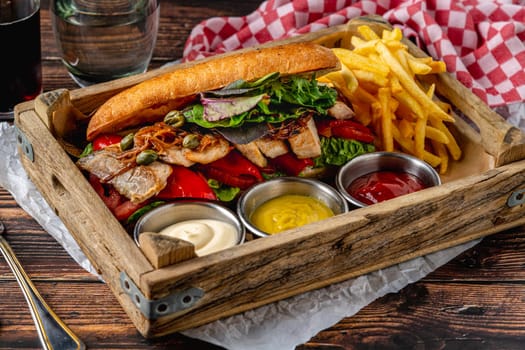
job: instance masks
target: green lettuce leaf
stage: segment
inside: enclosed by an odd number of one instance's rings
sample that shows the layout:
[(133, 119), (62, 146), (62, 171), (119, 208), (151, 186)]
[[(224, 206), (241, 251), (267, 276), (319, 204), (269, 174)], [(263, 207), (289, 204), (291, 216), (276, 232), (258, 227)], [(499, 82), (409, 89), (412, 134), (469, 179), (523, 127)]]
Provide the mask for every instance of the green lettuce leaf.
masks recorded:
[(142, 216), (146, 213), (159, 206), (165, 203), (164, 201), (155, 201), (143, 207), (138, 209), (134, 212), (127, 218), (126, 223), (128, 224), (132, 223), (136, 221)]
[(256, 106), (264, 98), (265, 94), (259, 94), (261, 95), (249, 96), (237, 96), (225, 98), (209, 98), (211, 97), (201, 98), (201, 102), (203, 106), (203, 118), (209, 122), (213, 122), (232, 117), (247, 112)]
[(329, 138), (324, 137), (320, 137), (322, 153), (321, 156), (314, 159), (314, 167), (322, 167), (330, 165), (340, 166), (359, 155), (367, 153), (374, 152), (375, 148), (373, 144), (364, 143), (359, 141), (333, 137)]
[[(220, 98), (246, 103), (245, 99), (232, 100), (232, 96), (257, 96), (265, 93), (270, 98), (265, 98), (259, 101), (254, 108), (232, 116), (228, 115), (223, 118), (214, 117), (215, 121), (211, 121), (206, 118), (206, 110), (201, 103), (197, 103), (183, 111), (186, 120), (205, 128), (226, 127), (238, 127), (246, 123), (280, 123), (288, 119), (297, 119), (308, 113), (326, 114), (326, 110), (334, 105), (337, 97), (337, 91), (327, 86), (318, 84), (314, 75), (311, 79), (295, 76), (277, 79), (274, 72), (274, 75), (261, 78), (256, 83), (242, 82), (237, 82), (228, 90), (222, 89), (220, 93), (210, 92), (202, 94), (204, 99), (212, 95), (216, 104)], [(231, 101), (229, 110), (245, 110), (231, 105)]]
[(215, 194), (218, 200), (222, 202), (230, 202), (235, 199), (240, 192), (240, 188), (238, 187), (228, 186), (221, 183), (214, 179), (208, 179), (208, 184)]
[(89, 155), (89, 154), (93, 153), (93, 145), (92, 143), (88, 143), (87, 145), (79, 156), (79, 158), (82, 158)]

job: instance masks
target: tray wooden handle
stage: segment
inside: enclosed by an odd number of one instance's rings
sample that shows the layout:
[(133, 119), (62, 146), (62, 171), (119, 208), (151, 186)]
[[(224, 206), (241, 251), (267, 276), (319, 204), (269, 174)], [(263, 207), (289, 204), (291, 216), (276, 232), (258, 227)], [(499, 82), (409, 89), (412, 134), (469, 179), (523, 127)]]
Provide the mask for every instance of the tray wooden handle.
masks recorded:
[(494, 156), (496, 167), (514, 162), (525, 157), (525, 134), (518, 128), (505, 121), (501, 116), (491, 109), (478, 97), (462, 84), (447, 73), (443, 73), (438, 76), (439, 87), (447, 86), (449, 88), (438, 88), (439, 94), (445, 98), (464, 115), (468, 115), (468, 119), (475, 124), (486, 152)]
[(34, 106), (35, 110), (52, 134), (61, 138), (75, 131), (78, 127), (78, 122), (89, 118), (89, 117), (76, 108), (71, 102), (69, 90), (65, 89), (58, 89), (38, 95), (35, 101)]

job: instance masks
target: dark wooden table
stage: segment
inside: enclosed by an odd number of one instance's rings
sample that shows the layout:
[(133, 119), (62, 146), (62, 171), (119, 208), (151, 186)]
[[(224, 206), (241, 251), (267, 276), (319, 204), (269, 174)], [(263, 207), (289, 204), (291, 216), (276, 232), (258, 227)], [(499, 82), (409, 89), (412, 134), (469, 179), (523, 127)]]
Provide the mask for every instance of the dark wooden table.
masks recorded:
[[(525, 226), (488, 237), (479, 244), (420, 281), (406, 287), (398, 293), (387, 295), (361, 310), (357, 315), (345, 319), (318, 334), (297, 349), (525, 349)], [(177, 334), (153, 340), (146, 340), (138, 333), (107, 286), (77, 265), (54, 239), (50, 236), (25, 212), (16, 203), (8, 192), (0, 187), (0, 216), (9, 230), (6, 237), (39, 290), (50, 306), (84, 341), (90, 349), (218, 349), (214, 346)], [(259, 5), (259, 1), (253, 0), (236, 1), (224, 0), (200, 1), (162, 1), (159, 38), (150, 68), (155, 68), (181, 56), (185, 40), (191, 29), (203, 19), (213, 16), (247, 15)], [(2, 260), (0, 264), (0, 349), (39, 349), (40, 345), (26, 303), (18, 286), (6, 263)], [(44, 91), (59, 88), (76, 88), (60, 61), (54, 44), (47, 1), (41, 3)]]

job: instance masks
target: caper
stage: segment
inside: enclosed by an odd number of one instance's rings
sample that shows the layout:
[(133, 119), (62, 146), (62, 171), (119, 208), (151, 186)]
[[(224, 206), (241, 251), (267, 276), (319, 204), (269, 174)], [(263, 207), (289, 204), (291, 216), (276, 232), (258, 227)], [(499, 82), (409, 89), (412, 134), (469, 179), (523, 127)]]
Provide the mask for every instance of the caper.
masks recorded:
[(122, 151), (128, 150), (132, 148), (134, 143), (134, 135), (133, 133), (129, 133), (123, 138), (122, 139), (120, 143), (120, 147)]
[(200, 142), (199, 138), (197, 135), (193, 134), (188, 134), (183, 138), (183, 142), (182, 144), (184, 148), (193, 149), (197, 148), (199, 146)]
[(158, 155), (155, 151), (151, 150), (144, 150), (138, 154), (136, 160), (137, 164), (142, 165), (146, 165), (150, 164), (156, 160), (158, 159)]
[(177, 110), (173, 110), (169, 112), (168, 112), (164, 118), (164, 122), (169, 125), (175, 128), (179, 128), (183, 126), (185, 122), (185, 118), (182, 112)]

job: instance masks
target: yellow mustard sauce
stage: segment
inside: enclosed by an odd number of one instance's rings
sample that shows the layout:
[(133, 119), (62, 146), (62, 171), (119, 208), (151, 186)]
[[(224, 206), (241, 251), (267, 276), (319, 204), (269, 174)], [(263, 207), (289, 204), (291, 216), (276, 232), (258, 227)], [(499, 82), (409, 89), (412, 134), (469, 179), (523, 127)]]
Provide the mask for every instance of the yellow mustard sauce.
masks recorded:
[(333, 211), (326, 205), (319, 200), (312, 197), (301, 195), (283, 195), (267, 201), (255, 209), (250, 219), (253, 224), (260, 230), (269, 234), (273, 234), (281, 232), (285, 230), (294, 228), (325, 219), (334, 215)]

